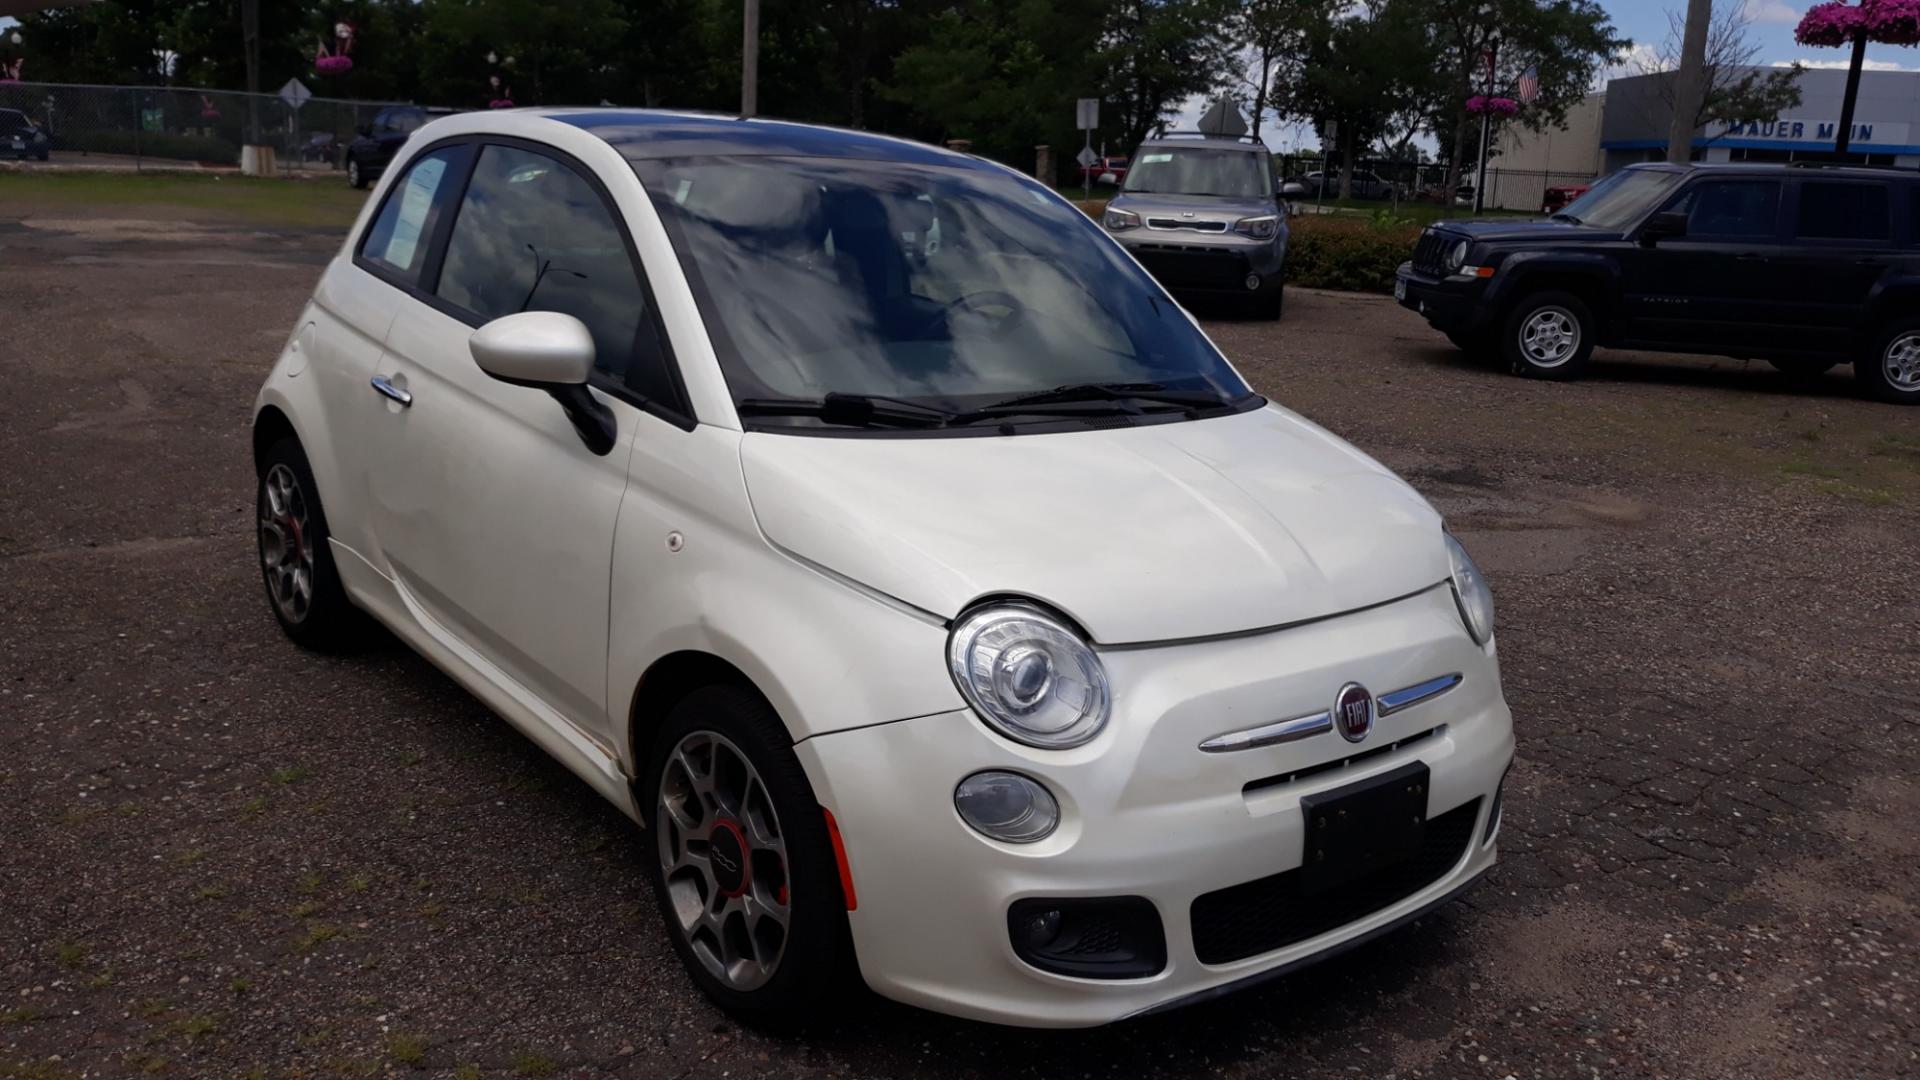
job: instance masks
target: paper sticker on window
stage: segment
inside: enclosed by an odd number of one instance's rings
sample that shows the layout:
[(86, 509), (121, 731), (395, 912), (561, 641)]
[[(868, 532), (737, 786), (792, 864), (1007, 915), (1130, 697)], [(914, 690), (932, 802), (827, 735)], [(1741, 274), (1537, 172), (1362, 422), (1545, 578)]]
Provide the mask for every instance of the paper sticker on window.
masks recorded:
[(1167, 162), (1171, 160), (1173, 154), (1169, 153), (1149, 153), (1142, 156), (1141, 160), (1141, 164), (1150, 164)]
[(400, 208), (384, 258), (387, 263), (405, 269), (411, 269), (433, 198), (446, 170), (446, 158), (430, 157), (419, 162), (409, 174), (401, 198)]

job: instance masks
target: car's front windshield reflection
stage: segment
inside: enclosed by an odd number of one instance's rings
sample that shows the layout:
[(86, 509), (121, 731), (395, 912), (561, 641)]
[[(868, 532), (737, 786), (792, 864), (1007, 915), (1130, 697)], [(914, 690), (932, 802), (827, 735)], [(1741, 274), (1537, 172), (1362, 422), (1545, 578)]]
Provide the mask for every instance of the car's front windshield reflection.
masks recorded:
[[(739, 156), (635, 161), (636, 169), (663, 218), (692, 283), (736, 401), (823, 399), (830, 394), (899, 399), (941, 410), (964, 410), (1016, 395), (1072, 384), (1147, 384), (1237, 401), (1250, 391), (1176, 305), (1081, 214), (1037, 185), (998, 170), (812, 157)], [(820, 417), (781, 416), (779, 424), (819, 424)]]

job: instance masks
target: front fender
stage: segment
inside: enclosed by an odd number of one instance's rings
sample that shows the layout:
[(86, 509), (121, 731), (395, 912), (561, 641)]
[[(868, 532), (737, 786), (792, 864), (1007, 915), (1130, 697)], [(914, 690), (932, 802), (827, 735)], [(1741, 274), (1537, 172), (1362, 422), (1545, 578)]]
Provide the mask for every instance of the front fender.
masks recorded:
[(1610, 311), (1616, 307), (1621, 293), (1621, 272), (1617, 261), (1605, 254), (1580, 252), (1523, 250), (1513, 253), (1501, 262), (1486, 295), (1487, 302), (1498, 305), (1508, 303), (1522, 294), (1550, 281), (1584, 284), (1594, 291), (1601, 307)]

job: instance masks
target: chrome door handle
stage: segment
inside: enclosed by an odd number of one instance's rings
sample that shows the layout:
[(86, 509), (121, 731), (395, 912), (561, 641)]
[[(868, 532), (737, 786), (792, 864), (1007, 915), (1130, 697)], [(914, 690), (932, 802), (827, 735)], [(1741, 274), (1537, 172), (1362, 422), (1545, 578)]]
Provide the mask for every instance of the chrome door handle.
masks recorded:
[(376, 392), (404, 407), (410, 406), (413, 398), (410, 392), (399, 387), (394, 386), (387, 376), (376, 374), (370, 379), (370, 384)]

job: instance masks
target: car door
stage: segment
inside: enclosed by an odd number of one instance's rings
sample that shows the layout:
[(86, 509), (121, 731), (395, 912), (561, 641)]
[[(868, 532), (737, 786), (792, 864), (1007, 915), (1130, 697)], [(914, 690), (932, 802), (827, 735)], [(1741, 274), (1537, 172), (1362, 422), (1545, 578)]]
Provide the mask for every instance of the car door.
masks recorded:
[(1789, 339), (1796, 347), (1815, 352), (1846, 352), (1862, 313), (1882, 277), (1892, 273), (1902, 254), (1894, 240), (1890, 185), (1884, 181), (1844, 178), (1802, 178), (1794, 184), (1791, 239), (1780, 256), (1780, 270), (1794, 282), (1783, 301)]
[[(386, 422), (370, 438), (369, 512), (381, 565), (430, 632), (456, 642), (504, 675), (503, 685), (550, 708), (608, 753), (613, 749), (606, 699), (608, 592), (616, 517), (627, 488), (627, 464), (637, 431), (681, 434), (661, 416), (664, 401), (678, 408), (660, 327), (625, 227), (589, 170), (549, 147), (491, 139), (477, 145), (467, 182), (415, 294), (401, 306), (387, 337), (379, 402)], [(609, 454), (592, 453), (556, 401), (541, 390), (495, 380), (476, 366), (467, 343), (473, 330), (494, 318), (529, 310), (561, 311), (582, 319), (595, 341), (596, 372), (588, 391), (612, 412), (618, 433)]]
[(1786, 286), (1779, 275), (1782, 181), (1771, 178), (1728, 177), (1696, 181), (1671, 199), (1662, 210), (1688, 216), (1685, 236), (1665, 237), (1623, 250), (1623, 304), (1629, 320), (1629, 336), (1637, 342), (1722, 351), (1769, 346), (1780, 317), (1776, 306)]

